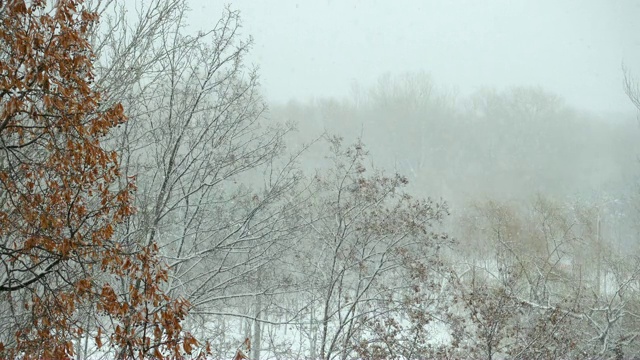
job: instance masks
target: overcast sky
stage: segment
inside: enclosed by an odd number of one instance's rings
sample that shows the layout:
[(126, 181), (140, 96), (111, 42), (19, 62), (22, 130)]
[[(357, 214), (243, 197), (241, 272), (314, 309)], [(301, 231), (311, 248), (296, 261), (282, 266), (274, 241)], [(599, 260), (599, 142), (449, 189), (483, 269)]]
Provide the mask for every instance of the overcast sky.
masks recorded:
[[(485, 86), (502, 88), (514, 85), (538, 85), (562, 95), (569, 103), (589, 110), (622, 112), (633, 111), (622, 90), (622, 62), (640, 74), (640, 1), (634, 0), (336, 0), (238, 0), (231, 2), (232, 7), (241, 11), (245, 34), (254, 36), (255, 46), (249, 61), (259, 66), (264, 90), (269, 100), (282, 101), (348, 94), (352, 80), (367, 84), (386, 72), (424, 71), (432, 75), (438, 86), (456, 89), (463, 95)], [(200, 28), (211, 26), (220, 15), (221, 3), (209, 0), (191, 0), (193, 27)]]

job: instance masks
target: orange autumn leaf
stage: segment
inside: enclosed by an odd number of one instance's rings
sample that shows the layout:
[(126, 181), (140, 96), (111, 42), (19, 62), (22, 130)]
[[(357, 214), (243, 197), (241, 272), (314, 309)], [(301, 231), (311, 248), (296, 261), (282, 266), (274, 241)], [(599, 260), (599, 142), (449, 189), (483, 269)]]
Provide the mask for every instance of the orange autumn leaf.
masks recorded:
[(102, 347), (102, 343), (101, 336), (102, 335), (101, 331), (102, 331), (101, 327), (98, 327), (98, 332), (95, 338), (95, 340), (97, 348), (101, 348)]

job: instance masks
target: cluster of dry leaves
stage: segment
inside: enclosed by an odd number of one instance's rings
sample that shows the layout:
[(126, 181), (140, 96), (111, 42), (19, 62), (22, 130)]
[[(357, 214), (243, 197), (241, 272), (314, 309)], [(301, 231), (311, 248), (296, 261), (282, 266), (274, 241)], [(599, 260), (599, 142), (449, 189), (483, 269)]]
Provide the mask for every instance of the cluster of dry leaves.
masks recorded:
[[(88, 40), (89, 32), (98, 20), (97, 14), (87, 11), (82, 1), (63, 0), (53, 1), (0, 1), (0, 262), (0, 296), (4, 300), (19, 300), (25, 309), (16, 310), (15, 339), (0, 343), (0, 358), (67, 358), (73, 356), (73, 339), (87, 331), (76, 317), (77, 309), (89, 307), (109, 319), (115, 331), (105, 335), (100, 327), (95, 335), (96, 346), (101, 347), (106, 336), (121, 358), (176, 357), (202, 350), (195, 339), (182, 331), (181, 323), (189, 309), (189, 303), (182, 299), (172, 299), (163, 292), (162, 286), (168, 279), (167, 267), (159, 259), (156, 245), (142, 239), (126, 245), (114, 237), (114, 228), (135, 212), (132, 199), (136, 189), (133, 178), (126, 178), (120, 172), (117, 153), (105, 150), (100, 142), (110, 130), (127, 120), (122, 104), (104, 107), (92, 73), (94, 57)], [(111, 284), (114, 280), (129, 283), (129, 292), (117, 292)]]

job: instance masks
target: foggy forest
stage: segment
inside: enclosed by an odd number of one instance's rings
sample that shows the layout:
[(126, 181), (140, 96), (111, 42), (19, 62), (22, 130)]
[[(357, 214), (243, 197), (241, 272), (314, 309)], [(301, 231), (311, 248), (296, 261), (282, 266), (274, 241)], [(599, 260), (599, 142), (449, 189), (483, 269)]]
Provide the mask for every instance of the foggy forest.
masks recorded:
[(200, 10), (196, 2), (183, 0), (8, 1), (0, 3), (0, 358), (33, 359), (152, 359), (640, 359), (640, 72), (623, 58), (616, 60), (617, 91), (628, 107), (619, 111), (595, 111), (540, 83), (495, 86), (490, 83), (462, 92), (430, 70), (427, 57), (422, 69), (391, 68), (368, 80), (344, 79), (339, 95), (307, 96), (307, 90), (292, 87), (289, 99), (272, 99), (252, 52), (261, 45), (248, 30), (243, 13), (231, 4), (206, 13), (207, 25), (194, 29), (192, 15)]

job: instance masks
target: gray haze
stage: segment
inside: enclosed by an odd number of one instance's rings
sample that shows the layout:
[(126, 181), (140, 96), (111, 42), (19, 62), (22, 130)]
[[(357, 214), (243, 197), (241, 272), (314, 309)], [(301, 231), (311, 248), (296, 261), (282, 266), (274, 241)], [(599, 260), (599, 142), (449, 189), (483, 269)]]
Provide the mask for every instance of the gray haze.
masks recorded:
[(640, 0), (433, 0), (429, 1), (321, 0), (235, 1), (228, 7), (209, 0), (90, 0), (85, 3), (100, 16), (100, 26), (70, 13), (75, 2), (57, 2), (56, 15), (24, 10), (19, 1), (0, 2), (0, 174), (0, 358), (50, 358), (54, 356), (83, 359), (161, 358), (272, 359), (640, 359), (640, 115), (640, 24)]
[[(241, 11), (244, 25), (243, 32), (254, 37), (255, 46), (248, 60), (260, 66), (262, 85), (269, 100), (277, 102), (314, 97), (340, 96), (348, 94), (352, 81), (369, 84), (385, 72), (423, 71), (432, 75), (436, 83), (465, 95), (482, 87), (538, 86), (561, 95), (571, 105), (597, 112), (630, 112), (634, 110), (621, 89), (623, 63), (635, 71), (634, 64), (640, 63), (640, 24), (636, 21), (640, 15), (640, 2), (629, 0), (598, 0), (478, 1), (464, 0), (442, 1), (341, 1), (321, 0), (307, 1), (293, 0), (271, 1), (240, 0), (231, 2), (232, 7)], [(192, 26), (196, 29), (205, 28), (220, 15), (221, 4), (202, 0), (192, 0)]]

